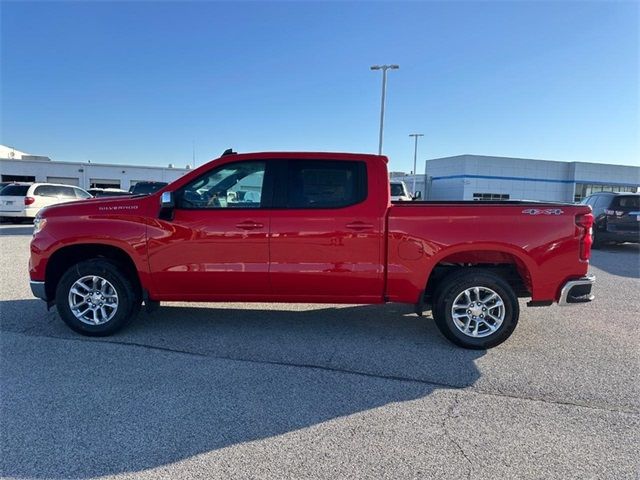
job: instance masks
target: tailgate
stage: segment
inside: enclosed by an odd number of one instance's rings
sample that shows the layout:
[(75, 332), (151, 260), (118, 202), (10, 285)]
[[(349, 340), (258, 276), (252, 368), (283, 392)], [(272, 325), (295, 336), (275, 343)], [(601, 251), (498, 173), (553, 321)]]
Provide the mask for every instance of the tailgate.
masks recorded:
[(24, 210), (24, 196), (0, 196), (0, 211), (11, 212), (18, 212)]

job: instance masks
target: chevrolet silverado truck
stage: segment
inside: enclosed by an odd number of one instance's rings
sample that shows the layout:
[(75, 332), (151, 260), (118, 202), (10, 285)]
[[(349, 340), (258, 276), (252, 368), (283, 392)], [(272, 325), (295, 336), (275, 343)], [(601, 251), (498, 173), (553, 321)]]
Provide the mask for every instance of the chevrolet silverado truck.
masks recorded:
[(263, 153), (241, 154), (225, 152), (222, 157), (202, 166), (151, 195), (93, 199), (45, 208), (35, 219), (29, 267), (32, 293), (51, 306), (55, 304), (62, 320), (80, 335), (103, 336), (117, 332), (136, 316), (143, 304), (151, 311), (162, 301), (369, 304), (400, 302), (414, 305), (417, 315), (430, 309), (441, 334), (456, 344), (471, 349), (488, 349), (509, 338), (519, 319), (519, 297), (529, 298), (527, 306), (563, 305), (591, 301), (594, 278), (588, 275), (593, 217), (589, 205), (509, 201), (467, 201), (391, 202), (386, 156), (340, 153)]

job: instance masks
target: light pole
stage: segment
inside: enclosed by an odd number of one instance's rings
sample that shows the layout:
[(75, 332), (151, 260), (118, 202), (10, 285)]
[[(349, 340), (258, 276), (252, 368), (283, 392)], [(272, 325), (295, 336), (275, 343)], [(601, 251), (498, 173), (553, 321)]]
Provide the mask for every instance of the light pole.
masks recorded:
[(378, 155), (382, 154), (383, 137), (384, 115), (385, 105), (386, 91), (386, 87), (387, 69), (399, 69), (399, 65), (375, 65), (370, 67), (372, 71), (373, 70), (382, 70), (383, 74), (382, 83), (382, 89), (381, 108), (380, 121), (379, 142)]
[[(413, 188), (412, 192), (414, 196), (416, 193), (416, 182), (417, 172), (416, 168), (417, 158), (417, 154), (418, 138), (424, 136), (424, 134), (412, 133), (414, 134), (409, 134), (410, 137), (414, 137), (415, 141), (414, 148), (414, 155), (413, 178)], [(425, 181), (425, 190), (426, 188), (426, 179)]]

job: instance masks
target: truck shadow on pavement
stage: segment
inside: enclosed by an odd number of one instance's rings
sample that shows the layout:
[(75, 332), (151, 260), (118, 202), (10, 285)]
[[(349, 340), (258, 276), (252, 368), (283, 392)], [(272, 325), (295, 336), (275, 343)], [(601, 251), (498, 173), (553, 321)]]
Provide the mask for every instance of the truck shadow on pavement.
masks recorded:
[(635, 278), (640, 278), (640, 244), (625, 243), (616, 245), (605, 245), (592, 251), (592, 255), (590, 261), (592, 265), (613, 275)]
[[(178, 462), (203, 453), (318, 426), (333, 419), (357, 414), (389, 404), (423, 398), (441, 387), (464, 387), (473, 385), (480, 376), (475, 361), (485, 353), (452, 347), (437, 331), (431, 318), (418, 318), (406, 307), (398, 305), (329, 307), (295, 310), (295, 306), (248, 305), (246, 309), (166, 305), (152, 315), (142, 314), (126, 331), (105, 339), (88, 339), (70, 332), (54, 312), (44, 313), (44, 307), (36, 300), (0, 301), (2, 352), (3, 420), (2, 433), (2, 475), (23, 478), (85, 478), (146, 470)], [(10, 317), (22, 311), (21, 319)]]
[(32, 236), (34, 228), (33, 225), (26, 225), (22, 226), (18, 225), (5, 226), (0, 223), (0, 236)]

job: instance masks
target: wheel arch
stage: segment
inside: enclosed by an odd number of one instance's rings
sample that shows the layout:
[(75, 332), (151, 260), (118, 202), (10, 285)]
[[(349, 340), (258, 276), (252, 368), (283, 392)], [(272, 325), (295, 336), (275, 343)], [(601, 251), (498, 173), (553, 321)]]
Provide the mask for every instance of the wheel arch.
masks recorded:
[(83, 261), (98, 258), (103, 258), (111, 260), (120, 266), (128, 276), (138, 290), (138, 294), (142, 292), (142, 284), (138, 270), (132, 256), (123, 249), (119, 247), (107, 244), (95, 243), (85, 243), (83, 244), (76, 244), (62, 247), (52, 253), (46, 265), (45, 276), (45, 283), (46, 295), (49, 300), (55, 298), (57, 286), (62, 276), (71, 266)]
[(466, 268), (483, 268), (498, 274), (510, 283), (517, 296), (523, 297), (530, 296), (533, 288), (535, 269), (535, 265), (527, 254), (515, 248), (506, 246), (497, 249), (494, 245), (480, 245), (459, 246), (444, 250), (433, 257), (424, 280), (424, 301), (429, 304), (438, 286), (448, 275)]

